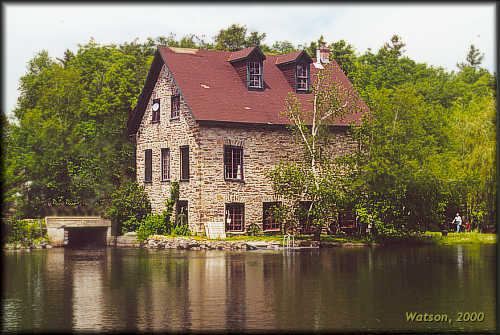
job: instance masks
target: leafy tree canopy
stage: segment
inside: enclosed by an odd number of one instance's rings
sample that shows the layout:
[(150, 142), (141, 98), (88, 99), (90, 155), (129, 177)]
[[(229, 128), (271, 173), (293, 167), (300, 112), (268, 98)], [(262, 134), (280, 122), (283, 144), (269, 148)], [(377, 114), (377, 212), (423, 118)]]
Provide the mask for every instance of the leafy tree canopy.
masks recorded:
[(266, 35), (265, 33), (259, 34), (258, 32), (254, 31), (247, 35), (247, 30), (246, 26), (241, 26), (237, 24), (233, 24), (226, 29), (221, 29), (218, 34), (214, 38), (215, 44), (215, 48), (219, 50), (235, 51), (249, 47), (254, 46), (260, 46), (262, 41)]
[[(360, 212), (376, 211), (380, 222), (419, 229), (424, 225), (442, 222), (448, 208), (463, 209), (478, 222), (491, 224), (495, 219), (496, 175), (495, 137), (496, 125), (496, 75), (480, 67), (484, 55), (473, 44), (455, 73), (414, 61), (405, 55), (405, 43), (402, 37), (394, 35), (376, 51), (369, 49), (358, 56), (353, 46), (344, 40), (328, 41), (322, 36), (317, 40), (298, 45), (285, 41), (276, 41), (270, 47), (263, 43), (266, 34), (247, 30), (246, 26), (235, 24), (219, 31), (212, 41), (200, 36), (191, 34), (178, 38), (173, 34), (119, 44), (100, 45), (92, 39), (75, 50), (66, 50), (61, 57), (53, 58), (44, 49), (28, 62), (25, 75), (19, 81), (20, 96), (10, 121), (2, 114), (3, 200), (6, 208), (15, 208), (19, 217), (43, 216), (48, 208), (61, 206), (86, 207), (101, 211), (110, 206), (112, 196), (120, 186), (135, 178), (134, 149), (125, 132), (127, 120), (143, 86), (157, 45), (234, 51), (258, 44), (263, 51), (279, 54), (305, 49), (313, 58), (319, 45), (327, 45), (331, 48), (330, 58), (336, 60), (371, 109), (370, 117), (356, 133), (361, 149), (350, 161), (349, 173), (342, 173), (333, 165), (325, 165), (319, 160), (322, 171), (335, 178), (319, 178), (312, 189), (321, 190), (319, 199), (341, 202), (359, 195)], [(283, 165), (281, 177), (289, 175), (287, 190), (300, 190), (300, 183), (313, 180), (310, 173), (299, 166)], [(334, 184), (339, 193), (329, 194)]]

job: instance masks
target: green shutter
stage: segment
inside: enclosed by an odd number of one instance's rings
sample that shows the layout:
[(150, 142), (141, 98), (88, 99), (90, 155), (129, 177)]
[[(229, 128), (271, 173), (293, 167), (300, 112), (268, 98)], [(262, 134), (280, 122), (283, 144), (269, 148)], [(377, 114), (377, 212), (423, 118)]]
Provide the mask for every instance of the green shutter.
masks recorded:
[(297, 77), (297, 63), (295, 63), (294, 74), (295, 91), (295, 93), (298, 93)]
[(247, 86), (247, 90), (249, 87), (250, 78), (249, 69), (249, 64), (248, 60), (246, 64), (247, 76), (246, 82)]
[(145, 170), (144, 181), (147, 182), (151, 182), (152, 180), (152, 149), (146, 149), (145, 152)]
[(261, 81), (260, 79), (261, 88), (264, 89), (263, 71), (263, 61), (259, 62), (260, 71), (261, 75)]
[(310, 74), (310, 64), (307, 64), (307, 93), (310, 93), (311, 89)]

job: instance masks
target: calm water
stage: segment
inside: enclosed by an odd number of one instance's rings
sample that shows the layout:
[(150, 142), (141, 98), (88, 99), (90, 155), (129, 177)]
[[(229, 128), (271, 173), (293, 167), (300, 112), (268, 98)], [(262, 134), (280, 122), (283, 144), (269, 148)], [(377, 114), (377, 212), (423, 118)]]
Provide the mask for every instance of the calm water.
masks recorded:
[[(56, 249), (3, 253), (2, 331), (141, 331), (259, 330), (268, 331), (285, 330), (364, 331), (377, 330), (436, 331), (457, 330), (469, 332), (493, 331), (496, 327), (496, 246), (471, 246), (395, 248), (338, 248), (299, 252), (265, 251), (240, 252), (218, 251), (180, 251), (128, 249), (104, 249), (84, 250)], [(451, 323), (407, 322), (405, 312), (445, 313), (455, 321)], [(457, 312), (483, 312), (483, 322), (456, 322)]]

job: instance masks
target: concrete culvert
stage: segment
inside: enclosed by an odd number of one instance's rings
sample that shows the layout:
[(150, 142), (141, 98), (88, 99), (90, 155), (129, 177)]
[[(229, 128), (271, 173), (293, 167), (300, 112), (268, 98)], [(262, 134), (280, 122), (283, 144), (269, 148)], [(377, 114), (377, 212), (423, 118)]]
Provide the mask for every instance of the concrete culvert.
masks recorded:
[(107, 228), (103, 227), (86, 227), (84, 228), (65, 228), (68, 232), (68, 242), (67, 246), (72, 248), (89, 247), (106, 247), (106, 238)]

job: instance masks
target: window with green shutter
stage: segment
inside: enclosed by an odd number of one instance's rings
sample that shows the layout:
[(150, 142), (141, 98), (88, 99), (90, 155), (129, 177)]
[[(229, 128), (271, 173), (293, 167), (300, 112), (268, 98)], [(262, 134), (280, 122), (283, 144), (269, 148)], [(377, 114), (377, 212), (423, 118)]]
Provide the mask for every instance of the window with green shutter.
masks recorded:
[(180, 149), (180, 168), (181, 166), (180, 173), (180, 180), (183, 181), (189, 181), (189, 146), (181, 146)]
[(297, 63), (296, 68), (295, 77), (295, 81), (296, 93), (310, 93), (310, 69), (309, 64), (305, 63)]
[(248, 89), (260, 90), (263, 89), (263, 66), (262, 61), (248, 61), (247, 64), (247, 85)]
[(152, 182), (152, 149), (148, 149), (146, 150), (145, 151), (145, 170), (144, 181), (147, 182)]
[(169, 181), (170, 179), (170, 150), (167, 148), (162, 148), (161, 151), (161, 180), (164, 181)]

